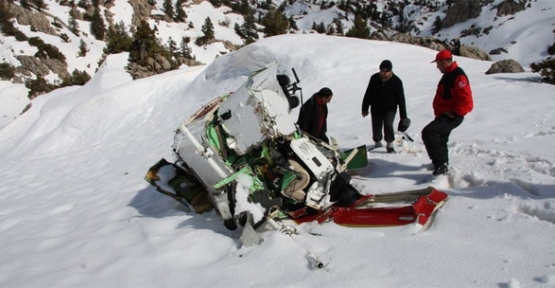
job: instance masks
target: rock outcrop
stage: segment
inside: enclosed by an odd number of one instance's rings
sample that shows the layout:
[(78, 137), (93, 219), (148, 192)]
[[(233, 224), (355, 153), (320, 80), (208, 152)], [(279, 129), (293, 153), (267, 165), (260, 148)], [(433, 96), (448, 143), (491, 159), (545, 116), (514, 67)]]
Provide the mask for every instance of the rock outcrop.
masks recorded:
[(513, 15), (517, 13), (518, 12), (525, 10), (526, 4), (526, 0), (505, 0), (497, 6), (497, 16), (499, 17), (507, 15)]
[(136, 0), (132, 1), (129, 1), (129, 3), (132, 7), (134, 12), (132, 16), (132, 25), (137, 28), (140, 24), (141, 20), (144, 20), (149, 18), (150, 17), (153, 6), (151, 6), (148, 2), (148, 0)]
[(435, 50), (440, 51), (438, 50), (446, 49), (453, 50), (453, 47), (450, 45), (433, 37), (415, 37), (408, 34), (403, 33), (399, 33), (392, 36), (389, 40), (394, 42), (403, 43), (421, 46), (429, 48)]
[(56, 31), (52, 27), (49, 20), (40, 12), (33, 12), (33, 10), (27, 10), (20, 6), (13, 4), (9, 4), (8, 9), (9, 13), (14, 16), (18, 24), (23, 25), (28, 25), (37, 31), (43, 32), (52, 35), (57, 35)]
[(459, 53), (457, 55), (465, 57), (474, 59), (490, 61), (492, 60), (488, 53), (481, 49), (477, 47), (473, 46), (462, 45), (459, 49)]
[(521, 65), (521, 64), (514, 60), (510, 59), (508, 60), (504, 60), (496, 62), (493, 64), (491, 66), (485, 73), (485, 74), (508, 73), (518, 73), (525, 72), (525, 71)]
[(448, 9), (445, 17), (442, 21), (442, 27), (445, 28), (450, 27), (458, 23), (466, 22), (464, 21), (475, 18), (479, 16), (482, 9), (482, 5), (480, 0), (454, 0)]
[(389, 41), (404, 43), (426, 47), (438, 51), (444, 49), (448, 49), (452, 51), (456, 55), (469, 58), (483, 60), (491, 61), (491, 57), (486, 52), (481, 49), (474, 46), (460, 45), (460, 42), (456, 41), (449, 43), (437, 39), (433, 37), (415, 37), (408, 34), (398, 33), (390, 38)]

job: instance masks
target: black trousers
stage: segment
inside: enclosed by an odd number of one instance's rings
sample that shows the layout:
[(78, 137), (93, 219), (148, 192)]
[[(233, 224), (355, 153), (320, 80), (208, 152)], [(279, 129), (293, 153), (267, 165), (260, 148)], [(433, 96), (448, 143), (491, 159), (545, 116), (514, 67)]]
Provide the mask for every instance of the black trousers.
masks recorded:
[(452, 118), (443, 115), (437, 117), (422, 129), (422, 139), (425, 145), (429, 157), (432, 161), (435, 168), (449, 162), (448, 155), (448, 147), (447, 145), (451, 131), (459, 126), (465, 118), (461, 116), (456, 116)]
[[(395, 132), (393, 127), (393, 123), (396, 115), (396, 111), (387, 111), (383, 113), (371, 113), (373, 138), (374, 142), (379, 142), (384, 138), (386, 142), (390, 143), (395, 140)], [(383, 128), (383, 134), (381, 133)]]

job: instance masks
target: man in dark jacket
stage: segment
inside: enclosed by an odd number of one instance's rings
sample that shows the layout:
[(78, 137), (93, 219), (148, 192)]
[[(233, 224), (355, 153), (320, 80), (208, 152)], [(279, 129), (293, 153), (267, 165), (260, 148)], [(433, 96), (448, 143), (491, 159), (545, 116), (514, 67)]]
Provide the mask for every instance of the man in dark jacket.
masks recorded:
[(327, 129), (327, 119), (328, 111), (327, 104), (331, 101), (333, 94), (329, 88), (323, 87), (301, 106), (297, 123), (302, 131), (329, 144), (329, 140), (326, 135)]
[(422, 131), (422, 139), (434, 167), (433, 175), (438, 175), (448, 173), (448, 149), (447, 145), (451, 131), (459, 126), (463, 121), (465, 115), (473, 110), (473, 100), (472, 93), (468, 78), (464, 72), (452, 58), (452, 53), (448, 50), (443, 50), (437, 53), (435, 60), (432, 63), (436, 62), (436, 66), (443, 75), (437, 87), (436, 93), (433, 102), (433, 107), (435, 119), (428, 124)]
[[(381, 72), (373, 74), (371, 77), (364, 96), (362, 104), (362, 116), (365, 117), (369, 114), (368, 110), (371, 106), (371, 112), (373, 139), (375, 143), (374, 148), (382, 147), (381, 141), (383, 137), (387, 143), (387, 152), (394, 153), (393, 142), (395, 138), (393, 124), (397, 110), (397, 106), (399, 106), (401, 120), (407, 119), (407, 115), (403, 85), (402, 80), (392, 72), (392, 63), (388, 60), (383, 60), (379, 67)], [(382, 128), (384, 133), (382, 134)]]

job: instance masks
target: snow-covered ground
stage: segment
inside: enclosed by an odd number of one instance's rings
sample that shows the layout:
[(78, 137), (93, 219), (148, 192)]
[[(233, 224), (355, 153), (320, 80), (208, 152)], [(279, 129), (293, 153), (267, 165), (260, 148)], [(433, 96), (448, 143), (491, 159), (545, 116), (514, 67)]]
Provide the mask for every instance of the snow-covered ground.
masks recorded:
[[(217, 213), (191, 214), (172, 199), (156, 192), (143, 178), (149, 167), (161, 158), (172, 159), (171, 145), (176, 127), (210, 99), (238, 88), (252, 71), (274, 61), (292, 77), (291, 67), (300, 77), (305, 99), (325, 85), (335, 92), (328, 119), (329, 133), (345, 148), (371, 143), (370, 119), (361, 117), (361, 102), (368, 80), (383, 59), (391, 59), (393, 70), (404, 82), (411, 126), (408, 132), (416, 141), (399, 143), (397, 155), (378, 150), (369, 154), (369, 164), (354, 180), (354, 185), (365, 194), (409, 190), (422, 187), (431, 173), (425, 166), (429, 163), (419, 132), (433, 117), (431, 102), (441, 74), (431, 62), (437, 51), (403, 44), (316, 35), (286, 35), (266, 39), (217, 59), (210, 65), (182, 69), (135, 81), (124, 72), (127, 54), (111, 55), (90, 82), (82, 87), (66, 87), (35, 99), (30, 110), (0, 130), (0, 260), (0, 287), (514, 287), (555, 287), (555, 121), (555, 105), (552, 85), (539, 83), (537, 73), (484, 75), (492, 63), (457, 57), (458, 62), (468, 75), (474, 92), (475, 109), (451, 135), (450, 154), (453, 171), (448, 182), (437, 186), (450, 195), (450, 199), (439, 212), (433, 227), (415, 235), (409, 229), (349, 228), (330, 223), (321, 225), (307, 224), (300, 228), (306, 232), (292, 237), (276, 232), (266, 232), (264, 242), (258, 246), (242, 248), (238, 239), (240, 231), (227, 231)], [(306, 257), (309, 252), (327, 264), (324, 269), (314, 269)]]

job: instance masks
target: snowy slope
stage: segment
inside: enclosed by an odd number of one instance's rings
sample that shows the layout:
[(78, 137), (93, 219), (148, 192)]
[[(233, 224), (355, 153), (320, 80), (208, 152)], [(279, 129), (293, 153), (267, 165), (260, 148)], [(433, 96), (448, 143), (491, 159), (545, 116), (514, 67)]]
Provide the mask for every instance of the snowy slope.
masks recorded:
[[(323, 86), (331, 87), (335, 95), (330, 107), (329, 134), (338, 139), (341, 147), (352, 147), (371, 142), (370, 121), (360, 116), (360, 105), (367, 81), (383, 59), (391, 59), (396, 74), (404, 81), (411, 124), (408, 132), (417, 142), (401, 144), (399, 154), (369, 153), (369, 165), (353, 183), (366, 194), (415, 189), (431, 174), (425, 167), (429, 162), (418, 133), (432, 118), (431, 102), (440, 73), (431, 62), (436, 52), (428, 49), (401, 44), (316, 35), (288, 35), (269, 38), (219, 58), (210, 65), (183, 69), (134, 81), (123, 71), (127, 54), (112, 55), (87, 86), (60, 89), (36, 99), (28, 112), (0, 130), (0, 212), (0, 287), (430, 287), (555, 287), (555, 251), (553, 247), (555, 215), (555, 153), (551, 147), (555, 139), (553, 86), (536, 82), (539, 78), (532, 73), (484, 75), (491, 63), (462, 58), (455, 58), (469, 76), (474, 93), (475, 109), (451, 135), (450, 152), (454, 173), (441, 187), (451, 198), (438, 214), (436, 223), (427, 232), (411, 235), (410, 229), (348, 228), (329, 223), (322, 225), (309, 224), (301, 227), (305, 233), (291, 237), (277, 232), (267, 233), (263, 245), (241, 249), (238, 238), (240, 231), (227, 231), (214, 211), (200, 215), (188, 213), (175, 201), (158, 193), (142, 179), (149, 166), (162, 157), (171, 159), (170, 147), (175, 127), (205, 102), (223, 93), (235, 90), (252, 70), (272, 61), (278, 61), (283, 73), (294, 67), (301, 79), (305, 99)], [(305, 256), (310, 252), (327, 264), (323, 270), (314, 270)]]
[[(454, 38), (460, 37), (462, 31), (474, 25), (483, 28), (492, 27), (488, 34), (482, 33), (478, 36), (461, 37), (462, 44), (477, 46), (487, 52), (502, 47), (508, 49), (507, 53), (491, 56), (495, 60), (513, 59), (521, 63), (527, 70), (530, 63), (539, 61), (547, 56), (546, 51), (548, 45), (553, 45), (553, 31), (555, 23), (555, 0), (537, 0), (529, 2), (526, 10), (510, 16), (496, 17), (496, 8), (503, 0), (495, 0), (484, 7), (479, 17), (445, 29), (435, 36), (439, 39), (448, 41)], [(157, 36), (163, 45), (167, 45), (170, 38), (176, 43), (180, 43), (183, 37), (190, 37), (191, 54), (200, 62), (209, 64), (217, 58), (232, 51), (224, 43), (218, 42), (199, 47), (193, 44), (196, 38), (203, 35), (201, 29), (206, 18), (210, 18), (213, 24), (216, 39), (240, 46), (243, 42), (234, 31), (235, 24), (243, 25), (243, 17), (225, 6), (214, 7), (207, 1), (187, 3), (184, 9), (188, 16), (187, 23), (169, 23), (162, 21), (149, 20), (150, 25), (156, 28)], [(60, 37), (34, 31), (31, 26), (14, 23), (17, 28), (29, 37), (40, 37), (43, 41), (56, 47), (66, 56), (69, 72), (77, 71), (85, 71), (90, 75), (96, 74), (105, 43), (94, 39), (89, 30), (90, 22), (77, 20), (77, 24), (81, 33), (78, 37), (64, 27), (57, 29), (59, 34), (66, 34), (69, 38), (69, 42), (62, 41)], [(294, 19), (299, 29), (298, 34), (315, 33), (311, 30), (314, 23), (330, 25), (334, 19), (340, 19), (346, 33), (352, 26), (353, 15), (345, 16), (345, 12), (338, 9), (337, 5), (324, 9), (319, 5), (306, 2), (296, 2), (285, 8), (284, 14)], [(14, 84), (17, 87), (7, 87), (13, 85), (9, 81), (0, 80), (0, 128), (6, 125), (19, 115), (30, 102), (26, 97), (28, 90), (21, 84)], [(417, 31), (410, 32), (419, 36), (430, 36), (433, 22), (436, 17), (445, 17), (446, 7), (438, 11), (411, 3), (406, 6), (404, 17), (416, 23)], [(37, 49), (26, 42), (16, 41), (14, 37), (6, 37), (0, 34), (0, 60), (15, 66), (21, 65), (15, 55), (34, 55)], [(130, 33), (133, 11), (131, 5), (126, 0), (114, 0), (114, 5), (108, 8), (114, 23), (123, 23)], [(69, 7), (60, 5), (58, 1), (45, 1), (47, 18), (50, 22), (69, 21)], [(377, 1), (376, 4), (378, 11), (387, 10), (392, 1)], [(77, 56), (82, 39), (89, 50), (84, 57)], [(152, 15), (163, 14), (163, 1), (157, 1)], [(51, 73), (44, 78), (53, 83), (59, 80), (57, 75)], [(439, 7), (445, 4), (445, 0), (434, 0), (429, 2)], [(392, 17), (392, 25), (397, 26), (399, 17)], [(378, 31), (377, 25), (370, 25), (371, 32)], [(281, 5), (283, 0), (272, 2), (277, 5)], [(261, 31), (258, 36), (264, 37)]]
[[(519, 12), (514, 15), (497, 16), (497, 6), (504, 0), (496, 0), (483, 8), (479, 17), (467, 21), (444, 29), (435, 36), (439, 39), (452, 39), (460, 37), (462, 31), (470, 29), (473, 26), (480, 28), (481, 33), (478, 35), (471, 35), (460, 38), (461, 43), (481, 48), (483, 50), (488, 53), (493, 50), (499, 48), (504, 48), (508, 52), (497, 55), (490, 55), (494, 61), (509, 59), (517, 60), (526, 70), (532, 62), (538, 62), (547, 56), (547, 49), (548, 45), (553, 45), (554, 41), (555, 17), (555, 2), (547, 0), (545, 1), (529, 1), (525, 10)], [(434, 19), (436, 16), (445, 17), (440, 10), (429, 19)], [(426, 35), (431, 30), (423, 31), (422, 35)], [(486, 28), (489, 32), (483, 33)], [(430, 30), (432, 26), (428, 26)]]

